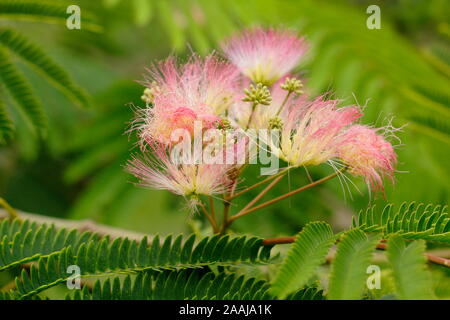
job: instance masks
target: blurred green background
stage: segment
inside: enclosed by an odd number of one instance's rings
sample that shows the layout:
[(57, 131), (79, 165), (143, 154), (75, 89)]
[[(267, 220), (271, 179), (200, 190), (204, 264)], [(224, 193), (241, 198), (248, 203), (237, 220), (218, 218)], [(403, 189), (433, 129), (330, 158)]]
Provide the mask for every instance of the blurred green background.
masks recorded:
[[(338, 179), (241, 219), (234, 226), (236, 231), (263, 236), (292, 235), (310, 220), (328, 220), (338, 230), (348, 226), (352, 215), (370, 204), (411, 201), (447, 204), (449, 196), (450, 94), (450, 16), (448, 0), (391, 0), (387, 1), (325, 0), (88, 0), (22, 1), (0, 0), (0, 128), (4, 129), (0, 149), (0, 194), (14, 207), (29, 212), (75, 219), (89, 218), (102, 223), (143, 232), (162, 234), (188, 232), (191, 219), (185, 209), (185, 201), (166, 192), (141, 189), (130, 183), (135, 180), (122, 169), (133, 150), (134, 138), (123, 134), (134, 114), (130, 104), (143, 106), (140, 98), (143, 88), (139, 83), (151, 62), (173, 53), (183, 57), (193, 50), (204, 55), (213, 50), (224, 37), (247, 26), (256, 25), (295, 28), (310, 40), (311, 48), (306, 60), (297, 70), (307, 81), (308, 90), (315, 94), (332, 91), (347, 104), (359, 103), (366, 106), (363, 122), (380, 126), (393, 116), (395, 126), (406, 125), (400, 134), (401, 144), (397, 149), (399, 161), (396, 184), (387, 187), (385, 196), (371, 197), (362, 180), (352, 179), (361, 192), (352, 187), (344, 193)], [(305, 171), (298, 170), (267, 195), (267, 199), (307, 182)], [(81, 8), (81, 30), (66, 29), (67, 5), (76, 4)], [(381, 8), (381, 30), (368, 30), (366, 7), (375, 3)], [(28, 43), (38, 46), (50, 63), (39, 55), (25, 54)], [(310, 169), (314, 179), (326, 175), (332, 169), (325, 166)], [(27, 41), (13, 46), (8, 39), (8, 32), (19, 35)], [(25, 88), (8, 77), (11, 68), (21, 75)], [(257, 168), (251, 168), (243, 185), (250, 185), (258, 175)], [(43, 113), (48, 119), (46, 130), (35, 130)], [(60, 75), (66, 72), (74, 81)], [(256, 191), (247, 195), (247, 201)]]

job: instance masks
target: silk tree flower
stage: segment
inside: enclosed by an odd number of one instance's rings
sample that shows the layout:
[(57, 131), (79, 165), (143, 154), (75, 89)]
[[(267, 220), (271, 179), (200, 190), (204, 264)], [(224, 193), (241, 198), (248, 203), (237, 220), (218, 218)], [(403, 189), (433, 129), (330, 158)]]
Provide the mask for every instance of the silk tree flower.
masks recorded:
[(134, 158), (128, 162), (127, 170), (140, 180), (140, 185), (156, 189), (167, 190), (175, 194), (183, 196), (190, 200), (194, 201), (198, 195), (214, 195), (221, 194), (229, 190), (232, 182), (228, 177), (227, 173), (231, 170), (232, 166), (224, 164), (200, 164), (178, 163), (172, 159), (170, 152), (170, 148), (158, 143), (154, 143), (149, 145), (151, 146), (152, 155), (145, 155), (141, 158)]
[[(397, 161), (396, 155), (392, 144), (386, 140), (384, 136), (380, 133), (384, 128), (375, 129), (362, 125), (352, 125), (340, 139), (338, 150), (338, 156), (348, 167), (349, 172), (354, 175), (363, 176), (369, 187), (375, 190), (383, 190), (383, 177), (387, 176), (392, 180), (394, 175), (395, 165)], [(387, 131), (392, 131), (392, 129), (387, 129)]]
[(286, 161), (289, 165), (294, 167), (314, 165), (318, 165), (338, 157), (337, 149), (340, 142), (340, 137), (344, 132), (346, 128), (362, 115), (360, 109), (355, 106), (337, 108), (338, 100), (323, 100), (321, 97), (309, 102), (303, 102), (291, 108), (282, 119), (282, 127), (280, 135), (279, 147), (272, 145), (273, 152), (280, 158)]
[[(234, 101), (234, 96), (236, 92), (239, 79), (239, 71), (231, 64), (212, 54), (203, 59), (194, 54), (186, 64), (178, 65), (176, 59), (172, 57), (160, 63), (153, 66), (149, 71), (150, 76), (147, 80), (147, 84), (151, 87), (157, 86), (160, 94), (170, 96), (163, 99), (165, 103), (171, 100), (171, 105), (175, 105), (190, 108), (194, 110), (198, 108), (203, 108), (212, 114), (221, 115)], [(155, 105), (158, 101), (158, 95), (155, 96)]]
[(177, 129), (185, 129), (192, 133), (194, 129), (194, 121), (201, 121), (204, 129), (212, 128), (234, 101), (239, 75), (238, 70), (232, 65), (220, 59), (214, 55), (209, 55), (204, 60), (194, 55), (185, 65), (178, 65), (173, 57), (153, 66), (149, 71), (150, 76), (147, 80), (147, 87), (152, 92), (144, 97), (151, 99), (151, 106), (141, 111), (134, 126), (140, 133), (143, 142), (148, 142), (154, 140), (167, 144), (171, 144), (171, 133)]
[(253, 28), (233, 36), (221, 46), (226, 55), (239, 69), (242, 73), (256, 83), (262, 83), (269, 86), (291, 71), (300, 61), (308, 47), (304, 38), (299, 38), (295, 32), (287, 30), (281, 30), (257, 28)]

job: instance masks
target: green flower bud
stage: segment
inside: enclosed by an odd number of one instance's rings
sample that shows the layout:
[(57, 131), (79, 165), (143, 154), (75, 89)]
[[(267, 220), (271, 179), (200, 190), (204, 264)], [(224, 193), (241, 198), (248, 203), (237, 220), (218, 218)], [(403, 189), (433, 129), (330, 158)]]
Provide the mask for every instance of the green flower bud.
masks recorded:
[(252, 85), (249, 86), (249, 88), (244, 90), (245, 96), (242, 100), (242, 101), (247, 102), (253, 102), (254, 104), (269, 105), (272, 101), (272, 100), (269, 89), (267, 87), (260, 83), (259, 82), (256, 86)]
[(303, 91), (301, 90), (303, 87), (303, 85), (301, 81), (295, 78), (286, 78), (285, 81), (280, 87), (284, 90), (295, 93), (299, 95), (303, 93)]
[(283, 123), (280, 117), (277, 117), (269, 119), (269, 129), (282, 129)]

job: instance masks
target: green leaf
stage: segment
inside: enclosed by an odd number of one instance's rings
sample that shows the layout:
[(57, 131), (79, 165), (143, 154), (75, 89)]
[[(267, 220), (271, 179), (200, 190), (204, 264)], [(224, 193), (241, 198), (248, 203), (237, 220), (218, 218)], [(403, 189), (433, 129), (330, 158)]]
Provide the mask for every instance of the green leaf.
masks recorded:
[(45, 134), (47, 127), (47, 118), (43, 110), (41, 103), (37, 100), (29, 83), (23, 75), (12, 62), (7, 51), (0, 46), (0, 78), (11, 95), (21, 108), (34, 127), (41, 135)]
[(74, 84), (69, 74), (59, 65), (55, 62), (38, 46), (30, 41), (24, 36), (15, 30), (8, 28), (2, 28), (0, 31), (0, 43), (19, 56), (23, 59), (43, 75), (71, 98), (76, 100), (80, 105), (87, 105), (88, 101), (86, 93)]
[(7, 112), (5, 103), (4, 103), (3, 99), (0, 99), (0, 145), (4, 144), (10, 140), (13, 136), (14, 132), (14, 125)]
[(333, 262), (327, 298), (331, 300), (353, 300), (360, 299), (362, 294), (367, 276), (366, 271), (371, 261), (372, 253), (381, 237), (379, 236), (368, 238), (364, 232), (358, 229), (353, 229), (345, 234), (343, 238), (338, 244), (336, 256)]
[(358, 217), (353, 220), (353, 226), (357, 227), (366, 232), (381, 232), (386, 239), (390, 235), (397, 234), (406, 239), (420, 239), (439, 242), (450, 243), (450, 230), (445, 227), (450, 221), (450, 217), (447, 211), (447, 206), (434, 205), (430, 204), (425, 206), (423, 203), (417, 204), (413, 202), (408, 203), (404, 202), (395, 213), (393, 210), (393, 204), (388, 204), (382, 211), (376, 210), (376, 207), (371, 207), (366, 210), (359, 213)]
[(387, 255), (393, 270), (393, 275), (397, 294), (399, 299), (410, 300), (417, 300), (434, 299), (431, 287), (431, 278), (426, 266), (426, 258), (424, 254), (425, 248), (425, 242), (421, 240), (414, 241), (408, 244), (400, 236), (396, 235), (391, 237), (388, 241)]
[(17, 281), (17, 296), (21, 298), (29, 298), (43, 291), (67, 280), (70, 275), (65, 272), (70, 265), (76, 265), (80, 267), (82, 277), (113, 275), (119, 273), (132, 274), (154, 270), (194, 269), (198, 268), (202, 269), (207, 266), (221, 266), (258, 265), (270, 263), (270, 253), (263, 249), (262, 239), (254, 237), (245, 237), (238, 255), (223, 255), (223, 251), (230, 250), (230, 244), (236, 243), (228, 236), (223, 237), (215, 236), (204, 238), (195, 245), (195, 236), (190, 236), (184, 241), (181, 235), (172, 240), (172, 236), (168, 236), (160, 240), (159, 236), (154, 236), (151, 247), (147, 243), (147, 238), (141, 241), (130, 240), (126, 238), (116, 238), (111, 242), (108, 237), (99, 238), (96, 234), (88, 232), (81, 233), (45, 225), (39, 226), (26, 220), (20, 223), (16, 220), (5, 219), (0, 225), (0, 271), (31, 261), (37, 261), (31, 265), (30, 272), (22, 275)]
[(314, 222), (307, 225), (298, 235), (287, 254), (273, 283), (271, 290), (274, 295), (281, 299), (285, 298), (289, 293), (302, 288), (313, 275), (317, 267), (324, 262), (327, 254), (332, 245), (334, 244), (335, 238), (329, 224), (322, 222)]
[(135, 24), (139, 26), (144, 26), (149, 23), (152, 17), (152, 0), (133, 0), (133, 4), (134, 16)]
[[(120, 299), (125, 300), (174, 300), (195, 299), (210, 300), (214, 299), (249, 300), (274, 299), (268, 294), (269, 284), (262, 280), (258, 281), (254, 278), (250, 278), (222, 273), (218, 275), (200, 270), (177, 270), (179, 271), (145, 272), (140, 273), (136, 276), (127, 275), (124, 279), (117, 277), (103, 281), (97, 280), (93, 287), (92, 292), (87, 291), (82, 295), (77, 292), (68, 295), (67, 299), (74, 300), (116, 300)], [(310, 287), (299, 291), (289, 296), (289, 299), (298, 300), (314, 300), (323, 299), (322, 291), (314, 287)]]
[[(68, 5), (26, 0), (21, 1), (11, 0), (3, 0), (0, 4), (0, 18), (16, 21), (20, 20), (37, 22), (55, 23), (65, 25), (68, 17), (67, 9)], [(92, 15), (89, 11), (83, 9), (83, 11), (80, 17), (82, 28), (94, 32), (98, 32), (103, 29), (97, 24), (96, 24)]]

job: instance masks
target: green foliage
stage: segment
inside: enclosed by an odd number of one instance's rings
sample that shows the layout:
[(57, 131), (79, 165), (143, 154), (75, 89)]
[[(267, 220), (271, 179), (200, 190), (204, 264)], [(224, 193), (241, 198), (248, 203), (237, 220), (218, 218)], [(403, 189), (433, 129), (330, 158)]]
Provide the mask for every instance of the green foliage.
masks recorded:
[[(197, 241), (195, 235), (188, 236), (144, 237), (139, 241), (121, 237), (113, 238), (109, 236), (39, 224), (35, 222), (5, 219), (0, 225), (0, 272), (10, 271), (26, 265), (15, 279), (15, 289), (0, 293), (0, 299), (35, 299), (46, 298), (45, 290), (70, 281), (73, 275), (68, 268), (72, 266), (78, 266), (84, 289), (69, 293), (67, 299), (95, 300), (100, 299), (239, 299), (247, 300), (278, 299), (313, 300), (332, 299), (358, 299), (364, 296), (367, 265), (372, 264), (372, 253), (381, 239), (381, 234), (368, 236), (359, 227), (335, 236), (327, 222), (311, 222), (300, 232), (280, 265), (276, 266), (277, 259), (271, 256), (272, 245), (263, 245), (262, 238), (243, 236), (218, 235), (202, 238)], [(434, 299), (429, 271), (425, 267), (425, 240), (418, 240), (408, 243), (399, 233), (389, 236), (387, 244), (387, 254), (392, 271), (392, 278), (395, 284), (395, 290), (386, 292), (402, 299)], [(325, 262), (325, 257), (337, 239), (338, 243), (335, 258), (331, 260), (328, 293), (324, 294), (320, 284), (309, 281), (318, 275), (317, 268)], [(276, 267), (274, 281), (268, 281), (263, 277), (250, 276), (247, 269), (270, 264)]]
[[(22, 110), (31, 124), (35, 132), (42, 137), (46, 135), (48, 121), (42, 105), (26, 77), (14, 63), (10, 54), (17, 55), (46, 78), (75, 102), (81, 105), (87, 105), (88, 101), (86, 93), (75, 84), (65, 69), (55, 62), (41, 48), (19, 32), (9, 27), (0, 27), (0, 81)], [(28, 20), (46, 22), (57, 22), (65, 25), (68, 15), (66, 11), (67, 6), (45, 3), (41, 3), (37, 1), (7, 1), (0, 2), (0, 19)], [(6, 109), (2, 104), (0, 108), (0, 143), (4, 143), (12, 138), (13, 122), (7, 114)], [(83, 27), (93, 28), (96, 26), (88, 21)], [(90, 17), (87, 11), (85, 16)]]
[[(28, 0), (3, 0), (0, 4), (0, 18), (7, 19), (15, 21), (19, 20), (30, 21), (35, 21), (60, 24), (65, 25), (68, 16), (67, 9), (68, 5), (56, 3)], [(92, 15), (87, 11), (83, 11), (82, 20), (83, 27), (91, 31), (100, 31), (101, 29), (95, 22), (95, 20)]]
[(106, 300), (154, 300), (213, 299), (268, 299), (267, 294), (268, 284), (262, 280), (258, 281), (254, 278), (247, 279), (243, 276), (237, 277), (231, 274), (220, 273), (217, 277), (214, 273), (203, 270), (194, 269), (192, 270), (186, 270), (155, 272), (144, 272), (140, 273), (133, 279), (128, 275), (122, 281), (118, 277), (104, 281), (97, 280), (90, 293), (87, 286), (81, 291), (76, 291), (73, 295), (73, 299), (78, 300), (95, 300), (99, 299)]
[(371, 261), (373, 251), (380, 240), (379, 236), (368, 238), (364, 232), (359, 229), (353, 229), (344, 235), (338, 245), (335, 259), (334, 259), (330, 277), (329, 291), (326, 298), (333, 300), (355, 300), (361, 298), (367, 276), (366, 271)]
[(0, 145), (5, 143), (12, 138), (14, 131), (13, 123), (8, 114), (6, 109), (6, 105), (3, 100), (0, 99)]
[(380, 232), (386, 237), (392, 234), (398, 234), (407, 239), (422, 239), (426, 240), (446, 243), (450, 243), (450, 218), (447, 211), (447, 206), (438, 205), (434, 206), (431, 204), (425, 205), (421, 203), (417, 205), (415, 202), (408, 203), (404, 202), (397, 211), (394, 211), (394, 206), (390, 204), (384, 207), (382, 211), (376, 210), (376, 207), (370, 207), (366, 210), (359, 213), (358, 217), (353, 219), (353, 226), (361, 228), (364, 232)]
[(39, 225), (35, 222), (31, 223), (28, 220), (21, 224), (19, 220), (12, 221), (4, 220), (0, 225), (0, 271), (2, 271), (21, 264), (37, 260), (42, 257), (46, 257), (53, 253), (58, 252), (67, 247), (72, 247), (74, 251), (78, 250), (81, 244), (85, 243), (98, 238), (95, 234), (87, 232), (80, 234), (75, 230), (62, 229), (58, 230), (53, 226)]
[(280, 298), (284, 298), (290, 293), (306, 284), (308, 280), (312, 277), (317, 267), (324, 262), (329, 249), (334, 244), (335, 240), (331, 227), (327, 223), (321, 222), (315, 222), (309, 224), (298, 234), (294, 243), (290, 249), (273, 283), (272, 288), (272, 293)]
[(0, 46), (0, 78), (7, 90), (8, 90), (29, 120), (37, 132), (44, 135), (47, 128), (47, 119), (40, 102), (34, 94), (32, 89), (29, 83), (25, 77), (13, 63), (7, 51)]
[(56, 63), (38, 46), (31, 42), (24, 36), (13, 29), (7, 28), (2, 28), (0, 31), (0, 44), (6, 47), (24, 60), (36, 69), (56, 86), (66, 93), (81, 105), (85, 105), (88, 104), (88, 99), (85, 92), (74, 84), (72, 79), (62, 67)]
[(425, 247), (425, 242), (421, 240), (414, 241), (408, 244), (401, 237), (396, 235), (391, 237), (388, 242), (388, 249), (387, 254), (392, 267), (396, 291), (398, 298), (408, 300), (415, 299), (413, 300), (434, 299), (431, 289), (430, 275), (425, 265), (426, 260), (424, 255)]
[[(83, 32), (101, 30), (87, 10), (96, 9), (100, 18), (105, 10), (100, 1), (79, 0), (82, 11), (82, 30), (73, 30), (67, 38), (65, 27), (69, 2), (28, 0), (1, 0), (0, 9), (0, 145), (10, 141), (15, 133), (23, 143), (11, 146), (1, 155), (0, 192), (11, 198), (13, 184), (20, 193), (12, 202), (23, 209), (50, 213), (43, 201), (33, 208), (27, 189), (48, 192), (54, 198), (61, 198), (60, 190), (67, 192), (69, 200), (57, 214), (78, 218), (87, 218), (122, 227), (164, 233), (184, 226), (185, 218), (168, 195), (139, 189), (132, 185), (122, 166), (129, 156), (129, 142), (123, 132), (132, 115), (130, 108), (123, 106), (132, 101), (138, 106), (142, 88), (131, 81), (142, 78), (143, 67), (152, 59), (165, 57), (168, 52), (187, 53), (189, 46), (203, 54), (232, 32), (245, 26), (256, 24), (293, 27), (308, 38), (313, 46), (301, 69), (314, 93), (332, 91), (346, 103), (367, 103), (365, 123), (376, 123), (393, 113), (396, 126), (407, 125), (400, 134), (404, 147), (398, 148), (400, 174), (393, 193), (388, 186), (386, 197), (390, 200), (446, 201), (448, 197), (449, 168), (446, 161), (450, 142), (448, 94), (450, 67), (445, 1), (425, 1), (414, 7), (402, 1), (382, 5), (382, 30), (368, 30), (365, 26), (365, 3), (322, 1), (304, 0), (226, 0), (166, 1), (144, 0), (103, 0), (109, 11), (101, 35)], [(268, 248), (255, 245), (260, 251), (255, 261), (217, 257), (220, 240), (208, 239), (197, 252), (201, 257), (185, 264), (170, 258), (193, 241), (190, 258), (201, 243), (188, 238), (161, 238), (158, 246), (148, 245), (145, 252), (150, 256), (142, 266), (139, 262), (141, 243), (124, 239), (112, 240), (104, 236), (38, 225), (29, 221), (0, 224), (0, 262), (1, 282), (10, 275), (17, 279), (17, 289), (11, 292), (0, 292), (0, 299), (45, 299), (45, 290), (65, 281), (68, 275), (63, 269), (69, 261), (84, 264), (83, 289), (71, 292), (69, 299), (152, 299), (156, 298), (237, 299), (275, 298), (274, 292), (281, 291), (280, 297), (307, 299), (324, 298), (322, 289), (303, 287), (310, 279), (319, 279), (326, 290), (328, 299), (358, 299), (363, 295), (364, 273), (377, 238), (389, 239), (389, 264), (380, 263), (383, 273), (383, 293), (403, 299), (431, 298), (429, 273), (424, 266), (424, 241), (432, 241), (430, 248), (450, 244), (450, 222), (446, 207), (404, 204), (397, 210), (391, 204), (383, 210), (372, 207), (360, 213), (353, 223), (354, 230), (343, 233), (338, 244), (335, 259), (325, 266), (318, 268), (333, 241), (329, 228), (309, 227), (303, 231), (306, 242), (293, 245), (283, 264), (249, 273), (247, 268), (270, 262)], [(255, 225), (254, 233), (270, 236), (280, 233), (290, 234), (312, 219), (328, 219), (330, 214), (346, 212), (331, 190), (332, 183), (318, 193), (305, 193), (298, 202), (274, 207), (275, 214), (250, 215), (235, 224), (236, 232)], [(62, 141), (58, 157), (32, 163), (59, 191), (46, 190), (42, 180), (28, 174), (23, 164), (24, 155), (15, 159), (16, 150), (22, 151), (30, 141), (21, 120), (22, 116), (34, 131), (44, 134), (48, 130), (44, 148), (53, 148), (52, 134)], [(46, 79), (76, 104), (86, 105), (90, 100), (68, 75), (65, 65), (77, 66), (75, 71), (91, 94), (95, 94), (112, 83), (107, 92), (93, 103), (96, 109), (53, 112), (48, 107), (58, 100), (41, 90), (40, 79)], [(40, 39), (41, 29), (34, 32), (33, 25), (23, 24), (20, 33), (16, 21), (46, 22), (55, 23), (62, 27), (48, 30), (50, 41), (58, 46), (55, 51)], [(240, 237), (225, 240), (224, 246), (242, 257)], [(432, 279), (445, 289), (446, 269), (440, 279)], [(324, 172), (322, 168), (313, 168), (310, 174), (315, 178)], [(34, 79), (26, 67), (30, 67), (41, 76)], [(411, 34), (411, 20), (415, 21), (417, 34)], [(276, 273), (273, 291), (268, 280)], [(250, 237), (243, 242), (251, 253)], [(31, 186), (17, 181), (23, 175)], [(89, 278), (101, 276), (92, 287)], [(14, 171), (8, 163), (18, 161)], [(22, 266), (23, 280), (16, 273)], [(391, 11), (390, 6), (396, 6), (397, 14)], [(357, 197), (352, 206), (359, 208)], [(384, 280), (395, 283), (394, 289)], [(129, 25), (132, 19), (138, 28)], [(57, 55), (61, 65), (53, 60)], [(431, 268), (433, 278), (437, 268)], [(209, 259), (203, 252), (211, 252)]]
[(170, 236), (161, 239), (158, 235), (152, 239), (150, 245), (148, 238), (144, 237), (140, 242), (123, 238), (116, 238), (111, 241), (108, 236), (103, 237), (87, 232), (80, 234), (73, 230), (60, 229), (56, 231), (54, 227), (44, 225), (39, 227), (34, 223), (5, 220), (1, 225), (1, 232), (2, 238), (0, 254), (1, 271), (19, 264), (36, 260), (36, 263), (31, 265), (30, 272), (22, 271), (21, 277), (16, 279), (17, 291), (17, 298), (27, 298), (56, 285), (65, 282), (71, 276), (67, 272), (67, 268), (72, 265), (77, 265), (81, 271), (81, 276), (90, 276), (120, 273), (135, 273), (150, 270), (171, 270), (191, 268), (199, 268), (212, 265), (231, 266), (246, 264), (256, 265), (269, 262), (270, 256), (270, 247), (262, 245), (262, 240), (258, 238), (242, 236), (233, 238), (216, 236), (212, 237), (207, 237), (196, 243), (196, 237), (192, 235), (186, 239), (181, 235), (174, 238)]
[[(104, 281), (96, 280), (91, 292), (86, 286), (70, 295), (66, 299), (83, 300), (197, 300), (262, 300), (275, 299), (268, 292), (270, 286), (266, 281), (253, 278), (247, 278), (243, 275), (239, 277), (233, 274), (220, 273), (219, 275), (203, 270), (186, 270), (139, 273), (134, 279), (129, 275), (122, 279), (118, 277)], [(315, 287), (310, 287), (298, 291), (287, 298), (294, 300), (320, 300), (324, 299), (323, 292)]]

